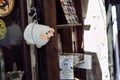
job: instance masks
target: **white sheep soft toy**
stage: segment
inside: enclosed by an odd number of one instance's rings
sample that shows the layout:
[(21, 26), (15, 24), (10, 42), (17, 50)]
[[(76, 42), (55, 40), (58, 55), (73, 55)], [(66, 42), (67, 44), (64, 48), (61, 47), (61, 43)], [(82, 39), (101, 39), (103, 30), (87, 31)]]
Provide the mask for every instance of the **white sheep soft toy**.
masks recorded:
[(48, 27), (50, 26), (44, 25), (43, 25), (35, 23), (31, 23), (29, 24), (28, 24), (24, 31), (24, 38), (26, 42), (28, 45), (32, 44), (36, 45), (37, 48), (41, 48), (41, 46), (44, 46), (49, 40), (53, 35), (54, 37), (54, 32), (55, 32), (53, 28)]

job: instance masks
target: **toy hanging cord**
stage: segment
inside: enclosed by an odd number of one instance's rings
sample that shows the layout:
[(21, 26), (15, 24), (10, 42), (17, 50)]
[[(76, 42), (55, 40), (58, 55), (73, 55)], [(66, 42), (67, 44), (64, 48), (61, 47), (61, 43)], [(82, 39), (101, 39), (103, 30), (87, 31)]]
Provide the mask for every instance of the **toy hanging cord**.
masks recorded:
[(37, 16), (37, 11), (35, 7), (34, 6), (34, 1), (32, 1), (32, 4), (30, 10), (31, 10), (29, 14), (32, 18), (33, 19), (33, 23), (34, 23), (32, 27), (31, 35), (32, 35), (33, 42), (35, 42), (33, 36), (33, 29), (35, 25), (35, 23), (38, 23)]
[(31, 7), (31, 12), (29, 14), (32, 18), (34, 22), (38, 23), (37, 16), (37, 12), (35, 7)]
[(36, 18), (38, 18), (37, 13), (37, 11), (35, 7), (34, 6), (34, 0), (32, 0), (32, 5), (31, 3), (30, 11), (29, 15), (32, 17), (33, 21), (33, 22), (38, 23), (38, 19)]

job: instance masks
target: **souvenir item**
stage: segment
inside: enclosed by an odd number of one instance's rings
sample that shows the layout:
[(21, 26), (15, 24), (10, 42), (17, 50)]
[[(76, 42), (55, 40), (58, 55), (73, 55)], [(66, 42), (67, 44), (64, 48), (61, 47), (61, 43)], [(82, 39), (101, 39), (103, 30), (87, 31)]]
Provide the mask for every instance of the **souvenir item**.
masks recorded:
[(22, 31), (19, 25), (14, 23), (11, 24), (13, 25), (8, 26), (7, 30), (8, 28), (7, 32), (8, 30), (8, 34), (9, 40), (10, 45), (18, 45), (19, 41), (23, 40), (22, 39)]
[(22, 31), (19, 25), (14, 23), (13, 23), (9, 26), (7, 26), (7, 30), (5, 36), (5, 38), (0, 40), (0, 46), (8, 48), (10, 48), (10, 46), (17, 45), (19, 45), (21, 40), (22, 40)]
[(10, 71), (6, 73), (6, 77), (10, 78), (8, 79), (11, 80), (22, 80), (23, 76), (25, 72), (26, 71), (17, 70), (17, 66), (16, 63), (13, 63), (13, 71)]
[(73, 62), (73, 58), (75, 58), (71, 55), (60, 55), (59, 57), (59, 61), (60, 75), (60, 80), (73, 80), (74, 79), (74, 75)]
[(78, 19), (75, 8), (74, 7), (72, 0), (60, 0), (61, 4), (62, 7), (65, 15), (65, 17), (68, 23), (75, 23), (73, 24), (79, 23)]
[(0, 40), (5, 38), (6, 32), (6, 26), (3, 20), (0, 19)]
[(36, 45), (37, 48), (39, 48), (47, 43), (52, 36), (54, 36), (54, 29), (49, 27), (50, 26), (44, 25), (43, 25), (35, 23), (30, 23), (30, 25), (29, 23), (25, 29), (24, 34), (24, 38), (26, 42), (28, 45), (32, 44)]
[(11, 13), (12, 9), (13, 11), (14, 4), (14, 0), (0, 0), (0, 17), (2, 17), (6, 16)]

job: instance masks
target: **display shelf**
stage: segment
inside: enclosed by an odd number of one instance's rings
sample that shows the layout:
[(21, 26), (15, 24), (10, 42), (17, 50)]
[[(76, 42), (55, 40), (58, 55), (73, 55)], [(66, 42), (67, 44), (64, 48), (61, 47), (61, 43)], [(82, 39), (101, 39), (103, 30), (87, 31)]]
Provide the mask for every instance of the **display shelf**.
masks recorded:
[[(75, 48), (76, 52), (83, 52), (80, 50), (83, 50), (81, 46), (82, 46), (83, 38), (83, 27), (81, 7), (81, 0), (75, 0), (74, 3), (75, 3), (73, 7), (73, 5), (66, 5), (65, 2), (63, 6), (61, 6), (60, 0), (43, 0), (43, 8), (44, 6), (42, 13), (43, 11), (43, 16), (42, 14), (44, 24), (50, 26), (55, 29), (55, 36), (50, 39), (49, 43), (40, 49), (39, 50), (40, 52), (38, 53), (43, 54), (44, 58), (38, 57), (39, 60), (43, 60), (42, 64), (39, 62), (40, 67), (39, 65), (40, 72), (39, 76), (43, 76), (39, 78), (43, 79), (41, 80), (45, 79), (46, 80), (45, 76), (46, 76), (48, 80), (60, 80), (59, 65), (59, 58), (58, 54), (60, 53), (58, 51), (59, 47), (58, 45), (60, 44), (61, 51), (60, 52), (63, 53), (72, 53), (74, 52), (73, 45), (73, 40), (77, 41), (76, 42)], [(75, 77), (79, 77), (77, 78), (85, 80), (85, 71), (81, 71), (80, 69), (75, 69), (74, 73)], [(65, 0), (69, 3), (70, 3), (71, 0)], [(69, 13), (69, 15), (67, 15), (66, 9)], [(61, 43), (58, 43), (58, 39), (60, 39), (59, 42)], [(76, 76), (78, 75), (82, 75), (82, 79), (81, 76)], [(42, 69), (41, 70), (41, 66), (44, 68)], [(71, 9), (73, 9), (72, 11), (71, 13)], [(59, 34), (59, 38), (58, 36), (57, 34)], [(77, 15), (77, 20), (76, 18)], [(77, 74), (78, 73), (80, 74)]]
[(77, 24), (65, 24), (57, 25), (57, 29), (68, 28), (72, 27), (81, 26), (82, 24), (83, 23), (79, 23)]

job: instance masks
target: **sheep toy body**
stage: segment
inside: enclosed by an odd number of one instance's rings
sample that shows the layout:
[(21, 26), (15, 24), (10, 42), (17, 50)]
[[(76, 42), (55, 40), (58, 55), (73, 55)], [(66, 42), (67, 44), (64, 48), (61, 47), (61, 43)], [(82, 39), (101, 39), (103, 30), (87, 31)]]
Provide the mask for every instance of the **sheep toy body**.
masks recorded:
[(30, 25), (29, 23), (25, 29), (24, 34), (24, 38), (27, 44), (30, 44), (28, 45), (32, 44), (36, 45), (37, 48), (41, 48), (40, 47), (45, 45), (53, 35), (54, 31), (54, 29), (49, 27), (50, 26), (44, 25), (43, 25), (35, 23), (30, 23)]

